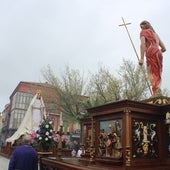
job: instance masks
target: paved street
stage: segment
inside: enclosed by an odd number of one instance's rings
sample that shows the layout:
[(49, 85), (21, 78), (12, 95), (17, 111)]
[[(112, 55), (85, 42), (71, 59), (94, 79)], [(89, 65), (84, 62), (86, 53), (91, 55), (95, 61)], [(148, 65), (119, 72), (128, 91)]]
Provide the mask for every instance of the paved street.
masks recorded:
[(0, 155), (0, 170), (7, 170), (8, 168), (9, 159), (7, 159), (7, 158)]

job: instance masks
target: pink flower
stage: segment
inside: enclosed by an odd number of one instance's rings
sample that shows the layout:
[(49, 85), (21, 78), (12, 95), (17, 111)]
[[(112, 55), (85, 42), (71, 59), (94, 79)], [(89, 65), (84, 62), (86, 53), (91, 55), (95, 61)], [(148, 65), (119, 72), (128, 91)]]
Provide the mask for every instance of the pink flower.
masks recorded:
[(32, 131), (31, 134), (30, 134), (32, 139), (35, 139), (37, 137), (37, 133), (34, 131)]

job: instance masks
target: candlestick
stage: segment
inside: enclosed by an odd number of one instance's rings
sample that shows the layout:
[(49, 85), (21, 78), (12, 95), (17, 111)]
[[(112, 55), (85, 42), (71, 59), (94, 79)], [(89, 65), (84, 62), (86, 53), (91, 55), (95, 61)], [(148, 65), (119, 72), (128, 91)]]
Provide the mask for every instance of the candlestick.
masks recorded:
[(60, 116), (60, 126), (63, 126), (63, 120), (62, 115), (63, 113), (61, 111)]

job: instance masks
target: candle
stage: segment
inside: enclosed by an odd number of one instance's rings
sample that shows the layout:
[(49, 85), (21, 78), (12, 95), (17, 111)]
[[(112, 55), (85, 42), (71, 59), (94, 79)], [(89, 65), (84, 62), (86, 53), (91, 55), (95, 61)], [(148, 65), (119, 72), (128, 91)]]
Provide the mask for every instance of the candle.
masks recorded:
[(70, 129), (68, 125), (67, 132), (71, 131), (70, 130)]
[(60, 126), (63, 126), (63, 123), (62, 112), (60, 114)]

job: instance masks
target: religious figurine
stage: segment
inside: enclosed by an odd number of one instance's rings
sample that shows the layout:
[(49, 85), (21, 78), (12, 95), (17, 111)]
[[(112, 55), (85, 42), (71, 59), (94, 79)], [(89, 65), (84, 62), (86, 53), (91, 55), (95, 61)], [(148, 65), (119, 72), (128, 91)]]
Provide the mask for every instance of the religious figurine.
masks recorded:
[(146, 55), (146, 62), (148, 73), (149, 78), (151, 83), (153, 96), (156, 96), (161, 95), (161, 90), (160, 88), (162, 76), (162, 63), (163, 57), (162, 53), (166, 51), (165, 45), (164, 44), (161, 40), (158, 35), (155, 31), (151, 25), (148, 21), (144, 21), (140, 23), (141, 30), (140, 35), (141, 44), (140, 47), (140, 56), (139, 65), (143, 65), (144, 59), (144, 55)]
[(166, 115), (166, 124), (170, 124), (170, 112), (167, 112)]

